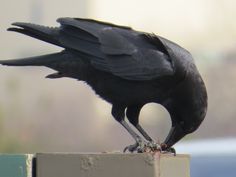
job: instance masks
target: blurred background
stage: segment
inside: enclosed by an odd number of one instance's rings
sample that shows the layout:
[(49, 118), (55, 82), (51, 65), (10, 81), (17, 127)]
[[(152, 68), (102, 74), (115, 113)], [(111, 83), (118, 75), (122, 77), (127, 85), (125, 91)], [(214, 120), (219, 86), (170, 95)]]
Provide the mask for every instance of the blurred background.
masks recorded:
[[(235, 20), (236, 14), (236, 1), (232, 0), (164, 0), (121, 0), (117, 1), (103, 0), (49, 0), (23, 0), (19, 1), (11, 0), (0, 0), (0, 59), (10, 59), (44, 54), (61, 50), (62, 49), (20, 34), (5, 31), (12, 22), (20, 21), (37, 23), (52, 26), (58, 25), (55, 20), (59, 17), (72, 17), (91, 18), (122, 25), (131, 26), (137, 30), (152, 32), (171, 40), (179, 44), (190, 51), (194, 57), (198, 68), (206, 84), (209, 98), (209, 106), (207, 116), (200, 128), (194, 133), (185, 137), (179, 144), (181, 151), (188, 153), (188, 148), (180, 145), (188, 142), (206, 140), (234, 140), (236, 133), (236, 111), (235, 107), (236, 103), (236, 24)], [(50, 69), (41, 67), (27, 67), (21, 68), (0, 66), (0, 152), (10, 153), (15, 152), (23, 153), (46, 152), (95, 152), (117, 150), (121, 150), (127, 145), (134, 142), (128, 134), (110, 115), (111, 106), (102, 100), (85, 84), (72, 79), (65, 78), (52, 80), (43, 78), (54, 71)], [(141, 122), (154, 139), (161, 142), (166, 136), (170, 127), (170, 116), (164, 108), (156, 104), (147, 104), (141, 112)], [(228, 147), (227, 152), (235, 151), (231, 143), (221, 141), (212, 147), (225, 151), (223, 144)]]
[[(182, 141), (175, 146), (178, 153), (190, 153), (192, 157), (192, 176), (209, 176), (210, 171), (222, 170), (230, 172), (230, 167), (236, 163), (236, 142), (235, 138), (236, 132), (236, 111), (235, 107), (236, 103), (236, 24), (235, 20), (236, 14), (235, 8), (236, 4), (235, 0), (164, 0), (121, 0), (117, 1), (103, 0), (53, 0), (49, 1), (45, 0), (0, 0), (0, 59), (10, 59), (44, 54), (61, 50), (61, 48), (18, 34), (5, 31), (12, 22), (20, 21), (37, 23), (52, 26), (58, 25), (55, 20), (59, 17), (72, 17), (91, 18), (122, 25), (131, 26), (137, 30), (152, 32), (169, 39), (179, 44), (190, 51), (193, 55), (207, 87), (209, 99), (209, 106), (207, 116), (200, 128), (194, 133), (185, 137)], [(5, 153), (65, 152), (95, 152), (121, 150), (127, 145), (134, 142), (128, 134), (110, 115), (111, 106), (96, 96), (89, 86), (81, 82), (66, 78), (51, 80), (43, 78), (54, 71), (50, 69), (41, 67), (27, 67), (21, 68), (0, 66), (0, 152)], [(156, 141), (163, 141), (170, 129), (170, 116), (164, 108), (156, 104), (148, 104), (142, 110), (140, 120), (144, 127)], [(218, 172), (214, 176), (220, 176), (222, 172)], [(218, 169), (216, 162), (220, 162)]]

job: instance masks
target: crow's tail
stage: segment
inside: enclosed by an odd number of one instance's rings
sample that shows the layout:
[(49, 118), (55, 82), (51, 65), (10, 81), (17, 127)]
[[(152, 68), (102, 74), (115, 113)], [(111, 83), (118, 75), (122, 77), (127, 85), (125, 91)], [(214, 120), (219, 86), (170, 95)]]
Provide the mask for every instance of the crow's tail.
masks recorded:
[(15, 27), (8, 28), (8, 31), (13, 31), (21, 33), (46, 42), (59, 46), (61, 46), (61, 45), (58, 39), (59, 32), (59, 28), (57, 27), (50, 27), (44, 26), (28, 23), (21, 22), (17, 22), (12, 24), (13, 26), (17, 26)]
[(65, 54), (64, 52), (58, 52), (60, 53), (56, 53), (44, 55), (32, 57), (20, 59), (6, 60), (0, 60), (0, 64), (4, 65), (13, 66), (50, 66), (50, 64), (57, 62), (58, 62), (62, 59), (66, 59)]
[(57, 53), (50, 54), (32, 57), (19, 59), (7, 60), (0, 60), (0, 64), (10, 66), (45, 66), (55, 70), (59, 72), (51, 74), (45, 77), (49, 78), (71, 77), (72, 77), (71, 74), (73, 74), (73, 77), (77, 79), (83, 79), (83, 70), (84, 64), (80, 57), (71, 52), (64, 50), (64, 51)]

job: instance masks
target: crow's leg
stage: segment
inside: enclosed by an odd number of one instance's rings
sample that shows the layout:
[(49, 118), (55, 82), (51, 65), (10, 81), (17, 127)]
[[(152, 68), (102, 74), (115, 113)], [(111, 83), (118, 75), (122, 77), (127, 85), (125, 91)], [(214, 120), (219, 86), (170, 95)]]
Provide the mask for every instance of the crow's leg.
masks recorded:
[(152, 138), (148, 135), (146, 131), (143, 129), (139, 123), (135, 124), (133, 124), (135, 127), (142, 135), (148, 142), (153, 142)]
[(120, 105), (113, 105), (112, 110), (112, 114), (117, 121), (123, 126), (134, 139), (135, 140), (135, 144), (128, 146), (124, 149), (124, 152), (128, 150), (128, 151), (132, 152), (136, 151), (138, 152), (142, 152), (144, 148), (145, 144), (145, 141), (131, 128), (125, 120), (124, 121), (125, 116), (124, 111), (125, 113), (125, 107)]
[(140, 124), (137, 124), (133, 126), (137, 127), (136, 128), (148, 142), (146, 145), (148, 149), (149, 148), (151, 151), (160, 150), (161, 150), (161, 146), (157, 143), (154, 141), (153, 140), (146, 132), (141, 126)]
[(128, 151), (127, 150), (131, 152), (137, 151), (138, 152), (144, 152), (145, 146), (146, 146), (146, 142), (132, 129), (131, 128), (128, 124), (128, 123), (123, 120), (120, 123), (129, 133), (134, 139), (135, 140), (135, 144), (127, 146), (126, 148), (125, 146), (124, 152)]
[(151, 142), (153, 141), (152, 139), (141, 126), (139, 123), (139, 116), (141, 109), (143, 105), (131, 105), (133, 106), (129, 106), (127, 109), (126, 114), (128, 119), (133, 126), (134, 124), (134, 126), (142, 135), (147, 141)]
[(160, 145), (159, 145), (154, 141), (153, 140), (141, 126), (139, 123), (139, 114), (143, 105), (132, 105), (127, 108), (127, 112), (126, 113), (127, 117), (131, 124), (133, 124), (136, 129), (141, 133), (144, 138), (148, 141), (145, 147), (145, 148), (149, 148), (152, 151), (159, 150), (161, 149)]

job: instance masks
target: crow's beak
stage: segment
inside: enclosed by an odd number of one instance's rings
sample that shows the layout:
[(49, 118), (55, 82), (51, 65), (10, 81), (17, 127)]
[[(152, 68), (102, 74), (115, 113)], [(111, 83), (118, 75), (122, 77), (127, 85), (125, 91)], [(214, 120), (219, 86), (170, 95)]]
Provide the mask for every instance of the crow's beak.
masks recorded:
[(186, 132), (185, 134), (181, 126), (177, 125), (176, 125), (172, 127), (168, 135), (163, 144), (163, 145), (162, 149), (164, 150), (168, 149), (178, 141), (183, 138), (186, 134)]

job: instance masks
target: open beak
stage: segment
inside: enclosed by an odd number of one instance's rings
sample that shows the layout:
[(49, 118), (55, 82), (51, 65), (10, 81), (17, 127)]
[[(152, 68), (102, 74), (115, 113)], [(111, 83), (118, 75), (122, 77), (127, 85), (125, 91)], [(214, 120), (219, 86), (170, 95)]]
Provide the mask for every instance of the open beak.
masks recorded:
[(181, 139), (187, 134), (183, 131), (182, 127), (177, 124), (178, 125), (173, 126), (170, 131), (168, 135), (163, 144), (162, 150), (164, 150), (168, 149)]

